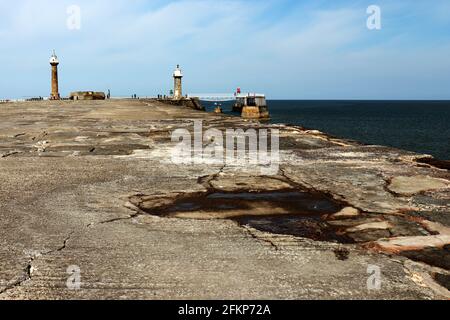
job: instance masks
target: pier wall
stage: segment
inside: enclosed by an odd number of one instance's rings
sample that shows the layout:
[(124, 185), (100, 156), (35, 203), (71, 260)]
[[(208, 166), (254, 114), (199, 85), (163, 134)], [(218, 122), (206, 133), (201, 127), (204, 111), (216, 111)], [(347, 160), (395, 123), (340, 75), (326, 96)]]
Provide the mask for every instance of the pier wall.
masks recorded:
[(175, 100), (167, 98), (165, 99), (153, 99), (153, 101), (157, 101), (170, 105), (178, 106), (182, 106), (197, 110), (204, 111), (205, 111), (205, 107), (201, 104), (201, 101), (197, 98), (186, 98), (179, 100)]

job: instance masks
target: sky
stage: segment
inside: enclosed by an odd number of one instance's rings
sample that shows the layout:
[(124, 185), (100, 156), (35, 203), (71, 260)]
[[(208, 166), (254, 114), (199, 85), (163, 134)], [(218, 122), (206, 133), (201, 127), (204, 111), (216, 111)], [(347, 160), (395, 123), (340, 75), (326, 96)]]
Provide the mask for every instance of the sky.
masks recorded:
[[(338, 0), (266, 0), (180, 0), (174, 1), (152, 0), (24, 0), (9, 1), (0, 0), (0, 99), (50, 95), (50, 71), (49, 58), (54, 48), (60, 60), (59, 72), (60, 92), (65, 97), (72, 91), (89, 90), (104, 91), (111, 89), (112, 96), (151, 96), (159, 94), (168, 94), (173, 85), (172, 73), (177, 64), (181, 65), (184, 75), (184, 93), (232, 93), (239, 86), (243, 91), (264, 93), (271, 99), (450, 99), (450, 0)], [(373, 14), (366, 11), (371, 4), (380, 7), (381, 29), (369, 29), (366, 22)]]

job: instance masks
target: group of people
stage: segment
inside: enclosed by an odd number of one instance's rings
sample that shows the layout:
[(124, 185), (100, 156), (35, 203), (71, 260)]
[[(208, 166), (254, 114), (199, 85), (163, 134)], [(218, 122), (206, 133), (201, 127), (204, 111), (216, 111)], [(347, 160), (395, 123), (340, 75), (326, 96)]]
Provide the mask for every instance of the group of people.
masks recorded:
[[(165, 95), (158, 94), (157, 97), (157, 99), (161, 100), (166, 99), (173, 98), (173, 92), (172, 89), (169, 96)], [(185, 98), (188, 98), (188, 95), (185, 95)]]
[(26, 99), (26, 101), (40, 101), (44, 100), (44, 98), (40, 96), (38, 97), (37, 97)]

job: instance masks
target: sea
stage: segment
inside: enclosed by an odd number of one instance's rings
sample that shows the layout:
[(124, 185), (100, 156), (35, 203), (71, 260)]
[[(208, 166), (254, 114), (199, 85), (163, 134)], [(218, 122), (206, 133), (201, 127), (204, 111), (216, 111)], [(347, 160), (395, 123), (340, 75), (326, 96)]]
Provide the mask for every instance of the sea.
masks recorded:
[[(387, 146), (431, 155), (440, 160), (450, 160), (450, 101), (360, 101), (352, 100), (348, 101), (288, 100), (267, 100), (271, 117), (270, 123), (295, 125), (310, 129), (316, 129), (334, 136), (358, 141), (366, 144)], [(223, 102), (222, 107), (225, 114), (232, 114), (232, 102)], [(208, 102), (202, 102), (209, 112), (214, 110), (214, 103)]]

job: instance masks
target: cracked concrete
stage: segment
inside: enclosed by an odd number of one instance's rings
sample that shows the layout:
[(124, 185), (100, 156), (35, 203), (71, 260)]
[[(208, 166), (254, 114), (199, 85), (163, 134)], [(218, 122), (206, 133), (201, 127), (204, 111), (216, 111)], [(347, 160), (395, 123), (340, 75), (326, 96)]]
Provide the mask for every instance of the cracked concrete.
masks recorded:
[(66, 238), (65, 238), (61, 247), (45, 252), (33, 253), (23, 271), (23, 275), (18, 278), (20, 279), (14, 280), (12, 284), (7, 284), (4, 288), (0, 290), (0, 296), (6, 293), (10, 290), (13, 290), (18, 287), (22, 285), (26, 282), (32, 280), (32, 276), (34, 269), (33, 264), (36, 260), (40, 258), (54, 253), (59, 252), (65, 249), (69, 240), (73, 233), (72, 233)]
[[(376, 243), (407, 241), (405, 245), (444, 235), (449, 225), (450, 191), (446, 188), (421, 190), (419, 194), (396, 194), (388, 191), (388, 183), (397, 177), (428, 177), (449, 182), (450, 175), (446, 169), (417, 163), (426, 156), (379, 146), (364, 146), (357, 143), (330, 137), (323, 133), (282, 125), (272, 126), (281, 130), (281, 167), (278, 177), (261, 176), (255, 168), (217, 165), (173, 165), (167, 158), (172, 147), (171, 132), (178, 128), (192, 129), (192, 120), (203, 119), (205, 129), (272, 127), (266, 124), (146, 101), (107, 101), (71, 102), (57, 101), (2, 104), (0, 130), (0, 299), (314, 299), (440, 299), (449, 297), (448, 291), (434, 280), (433, 273), (448, 275), (448, 269), (432, 265), (446, 250), (439, 250), (440, 244), (430, 243), (431, 253), (419, 248), (407, 257), (374, 247)], [(226, 219), (183, 219), (154, 216), (140, 209), (141, 203), (130, 200), (161, 198), (169, 205), (177, 195), (201, 194), (213, 191), (230, 192), (280, 191), (287, 188), (319, 193), (350, 209), (350, 214), (324, 215), (320, 223), (335, 223), (338, 230), (354, 229), (355, 244), (342, 244), (335, 241), (319, 241), (287, 234), (267, 232)], [(378, 291), (367, 290), (367, 268), (371, 265), (380, 266), (382, 273), (382, 288)], [(81, 290), (68, 290), (66, 268), (72, 265), (81, 267)], [(371, 222), (389, 230), (374, 230), (365, 228)]]

